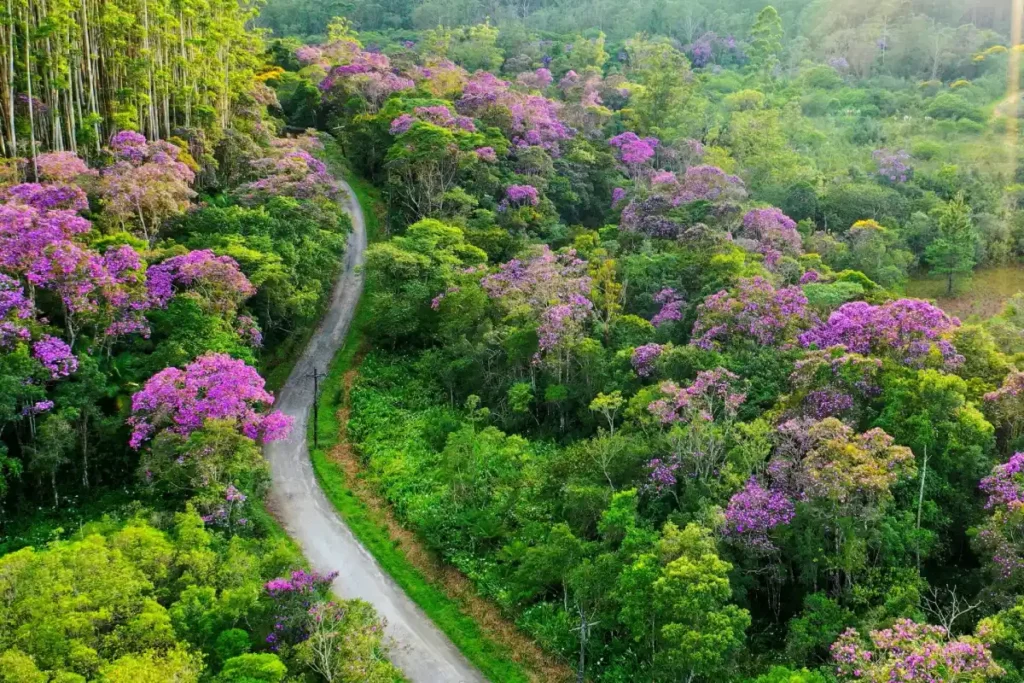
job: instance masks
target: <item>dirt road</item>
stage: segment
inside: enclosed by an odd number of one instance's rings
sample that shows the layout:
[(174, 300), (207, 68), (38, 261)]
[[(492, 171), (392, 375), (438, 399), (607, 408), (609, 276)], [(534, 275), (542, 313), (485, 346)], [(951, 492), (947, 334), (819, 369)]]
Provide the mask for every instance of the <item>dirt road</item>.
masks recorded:
[(345, 256), (344, 266), (336, 284), (329, 309), (279, 395), (276, 407), (295, 419), (289, 439), (267, 444), (264, 451), (272, 470), (271, 504), (287, 531), (297, 542), (315, 570), (340, 572), (333, 589), (342, 598), (360, 598), (372, 604), (387, 623), (387, 632), (393, 641), (391, 659), (413, 683), (481, 683), (486, 680), (462, 655), (448, 639), (384, 572), (342, 521), (319, 487), (310, 462), (305, 438), (313, 394), (313, 383), (309, 376), (314, 368), (324, 372), (343, 342), (362, 292), (363, 276), (361, 271), (367, 239), (362, 211), (350, 187), (346, 184), (347, 206), (353, 225)]

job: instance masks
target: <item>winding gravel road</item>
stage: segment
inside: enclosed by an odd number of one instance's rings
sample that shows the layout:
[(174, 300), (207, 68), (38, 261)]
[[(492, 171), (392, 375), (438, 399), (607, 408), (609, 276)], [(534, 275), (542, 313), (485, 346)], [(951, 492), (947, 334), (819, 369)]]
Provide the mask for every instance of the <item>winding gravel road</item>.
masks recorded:
[(268, 444), (263, 448), (272, 470), (271, 505), (287, 531), (298, 543), (314, 569), (321, 572), (338, 571), (339, 575), (333, 586), (335, 593), (344, 598), (360, 598), (372, 604), (387, 623), (386, 631), (393, 641), (391, 659), (413, 683), (482, 683), (486, 680), (462, 655), (449, 640), (382, 569), (341, 520), (317, 483), (309, 458), (306, 441), (307, 421), (313, 398), (313, 384), (309, 376), (314, 368), (324, 372), (344, 340), (363, 288), (362, 264), (367, 241), (362, 210), (350, 187), (344, 184), (348, 199), (346, 203), (353, 225), (345, 255), (344, 268), (335, 286), (329, 309), (279, 395), (276, 407), (296, 421), (288, 439)]

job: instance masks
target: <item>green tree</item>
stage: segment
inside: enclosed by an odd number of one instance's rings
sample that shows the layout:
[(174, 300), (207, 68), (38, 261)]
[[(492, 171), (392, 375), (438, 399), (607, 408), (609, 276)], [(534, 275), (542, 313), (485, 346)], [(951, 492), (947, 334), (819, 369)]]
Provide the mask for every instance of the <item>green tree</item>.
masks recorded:
[(781, 17), (773, 6), (769, 5), (760, 11), (750, 32), (750, 47), (749, 52), (751, 65), (763, 74), (770, 76), (778, 63), (782, 51), (782, 39), (784, 34)]
[(978, 236), (973, 224), (970, 209), (965, 202), (964, 195), (960, 193), (944, 207), (939, 217), (937, 239), (928, 246), (925, 253), (926, 259), (932, 267), (932, 272), (947, 276), (947, 295), (952, 294), (955, 275), (970, 272), (975, 264), (975, 253)]
[(732, 665), (731, 656), (743, 646), (744, 632), (751, 622), (749, 612), (730, 603), (732, 596), (728, 575), (732, 568), (731, 564), (720, 559), (710, 530), (691, 523), (684, 529), (667, 528), (662, 544), (664, 553), (677, 556), (664, 566), (660, 576), (653, 584), (654, 608), (661, 616), (660, 649), (656, 661), (664, 673), (671, 673), (675, 680), (723, 680)]

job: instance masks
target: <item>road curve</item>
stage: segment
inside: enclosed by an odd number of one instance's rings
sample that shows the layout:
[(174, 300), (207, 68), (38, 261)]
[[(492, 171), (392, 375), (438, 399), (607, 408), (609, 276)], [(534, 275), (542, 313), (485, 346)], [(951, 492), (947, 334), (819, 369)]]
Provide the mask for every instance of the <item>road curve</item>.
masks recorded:
[(332, 588), (342, 598), (360, 598), (372, 604), (387, 623), (386, 631), (392, 640), (391, 660), (413, 683), (482, 683), (486, 680), (383, 570), (342, 521), (318, 485), (310, 461), (306, 442), (307, 424), (313, 398), (313, 384), (309, 376), (315, 368), (325, 372), (344, 340), (363, 289), (362, 265), (367, 241), (363, 213), (351, 188), (345, 183), (346, 207), (354, 225), (348, 241), (343, 268), (332, 293), (330, 307), (278, 396), (276, 407), (295, 420), (288, 439), (267, 444), (263, 449), (272, 471), (271, 504), (282, 524), (299, 545), (314, 569), (321, 572), (338, 571), (339, 575)]

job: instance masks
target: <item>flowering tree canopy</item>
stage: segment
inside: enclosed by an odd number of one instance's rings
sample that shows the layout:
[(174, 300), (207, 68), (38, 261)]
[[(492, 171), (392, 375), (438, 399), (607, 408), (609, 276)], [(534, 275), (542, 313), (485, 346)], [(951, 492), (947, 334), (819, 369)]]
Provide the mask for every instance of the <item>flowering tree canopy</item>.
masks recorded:
[(776, 290), (765, 278), (755, 277), (739, 281), (734, 295), (724, 290), (708, 297), (698, 308), (698, 316), (692, 334), (691, 343), (701, 348), (710, 349), (744, 340), (752, 340), (764, 346), (787, 345), (795, 341), (799, 332), (811, 326), (815, 319), (807, 306), (807, 299), (799, 287), (787, 287)]
[(290, 429), (291, 419), (279, 412), (264, 412), (274, 401), (274, 397), (264, 389), (264, 381), (254, 369), (243, 362), (223, 354), (209, 353), (197, 359), (183, 369), (173, 367), (164, 369), (149, 379), (141, 391), (132, 396), (132, 415), (128, 421), (133, 430), (129, 444), (137, 449), (157, 432), (164, 429), (184, 437), (201, 428), (207, 419), (231, 419), (236, 421), (241, 432), (249, 438), (270, 441), (284, 438)]
[(209, 250), (200, 250), (173, 257), (149, 269), (147, 283), (148, 293), (155, 305), (165, 306), (174, 295), (174, 285), (188, 287), (200, 293), (205, 301), (215, 309), (223, 312), (234, 309), (243, 300), (255, 294), (256, 290), (239, 268), (235, 260), (227, 256), (218, 256)]
[(799, 340), (805, 347), (814, 345), (820, 348), (843, 345), (850, 351), (861, 354), (890, 355), (908, 365), (919, 367), (925, 364), (930, 354), (937, 353), (939, 364), (956, 368), (964, 359), (944, 336), (960, 325), (959, 321), (927, 302), (916, 299), (900, 299), (877, 306), (862, 302), (846, 303), (830, 315), (828, 321), (801, 335)]
[(731, 497), (725, 512), (725, 523), (722, 532), (726, 538), (754, 552), (769, 552), (777, 549), (769, 537), (769, 532), (777, 526), (788, 524), (795, 515), (794, 503), (785, 492), (778, 490), (766, 489), (753, 476), (742, 489)]
[(831, 647), (832, 657), (836, 664), (836, 674), (840, 681), (862, 681), (870, 683), (887, 683), (891, 681), (905, 681), (913, 683), (950, 682), (967, 682), (989, 680), (1001, 676), (1004, 672), (996, 663), (987, 647), (976, 638), (964, 636), (953, 640), (944, 627), (916, 623), (909, 619), (899, 619), (889, 628), (869, 632), (871, 644), (866, 644), (855, 629), (847, 629)]
[(287, 196), (302, 199), (321, 197), (337, 199), (341, 196), (341, 189), (334, 177), (328, 172), (324, 163), (311, 154), (311, 150), (319, 149), (323, 146), (315, 137), (303, 136), (292, 140), (285, 140), (273, 145), (269, 155), (255, 162), (254, 169), (261, 177), (238, 188), (235, 193), (244, 204), (253, 204), (274, 196)]
[(181, 149), (166, 141), (149, 142), (142, 136), (131, 131), (124, 131), (113, 136), (109, 144), (116, 161), (103, 171), (100, 186), (105, 214), (123, 225), (138, 227), (145, 238), (152, 241), (158, 236), (161, 225), (165, 220), (186, 210), (196, 193), (189, 187), (196, 177), (193, 171), (180, 157)]

